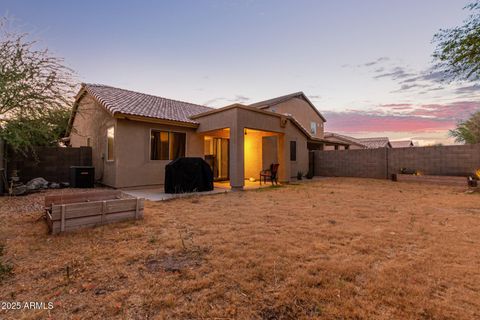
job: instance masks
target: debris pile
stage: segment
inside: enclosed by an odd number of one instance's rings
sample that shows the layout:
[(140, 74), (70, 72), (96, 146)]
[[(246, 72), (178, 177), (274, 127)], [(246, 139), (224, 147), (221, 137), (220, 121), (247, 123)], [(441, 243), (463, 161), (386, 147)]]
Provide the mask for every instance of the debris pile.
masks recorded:
[(70, 186), (69, 182), (59, 182), (61, 183), (54, 182), (50, 182), (43, 178), (39, 177), (33, 179), (24, 184), (24, 183), (20, 182), (20, 178), (16, 175), (12, 175), (9, 185), (9, 195), (19, 196), (20, 195), (24, 195), (46, 189), (55, 189), (66, 188)]

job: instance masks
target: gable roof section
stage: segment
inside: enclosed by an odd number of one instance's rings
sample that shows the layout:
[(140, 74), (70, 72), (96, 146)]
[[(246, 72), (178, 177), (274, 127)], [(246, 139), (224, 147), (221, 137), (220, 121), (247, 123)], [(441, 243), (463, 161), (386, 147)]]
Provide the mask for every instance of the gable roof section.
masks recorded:
[(190, 116), (212, 110), (212, 108), (204, 106), (156, 96), (99, 84), (94, 84), (82, 83), (81, 88), (75, 99), (71, 116), (68, 125), (66, 135), (70, 135), (76, 115), (80, 100), (88, 93), (113, 116), (127, 116), (138, 117), (134, 120), (141, 120), (148, 119), (165, 121), (182, 126), (189, 126), (193, 127), (198, 126), (198, 122), (190, 119)]
[(357, 145), (362, 147), (367, 148), (367, 145), (363, 144), (359, 139), (353, 137), (340, 134), (331, 132), (325, 132), (324, 134), (324, 138), (327, 140), (329, 140), (329, 138), (335, 138), (351, 144)]
[(261, 109), (265, 109), (279, 104), (294, 98), (300, 98), (306, 101), (324, 122), (326, 122), (326, 120), (323, 116), (316, 108), (313, 104), (302, 91), (290, 94), (266, 100), (251, 104), (248, 106)]
[(263, 110), (259, 108), (253, 107), (249, 105), (245, 105), (238, 103), (234, 103), (236, 104), (229, 105), (221, 108), (209, 110), (209, 111), (196, 115), (195, 115), (190, 118), (195, 119), (202, 118), (216, 113), (220, 113), (234, 108), (238, 108), (254, 112), (261, 113), (273, 116), (280, 118), (285, 118), (291, 121), (308, 139), (312, 141), (323, 142), (330, 142), (325, 139), (314, 137), (291, 115), (286, 115), (266, 110)]
[(410, 140), (404, 140), (400, 141), (390, 141), (392, 148), (397, 148), (412, 147), (414, 146), (413, 142)]
[(388, 137), (373, 137), (371, 138), (362, 138), (358, 139), (361, 143), (367, 146), (367, 148), (371, 149), (378, 148), (386, 148), (390, 147), (391, 149), (391, 145)]
[(82, 88), (80, 92), (84, 91), (90, 94), (104, 107), (114, 116), (118, 114), (126, 115), (130, 115), (188, 123), (197, 124), (194, 120), (190, 119), (190, 116), (208, 111), (212, 109), (208, 107), (204, 106), (147, 94), (103, 85), (93, 84), (82, 84)]

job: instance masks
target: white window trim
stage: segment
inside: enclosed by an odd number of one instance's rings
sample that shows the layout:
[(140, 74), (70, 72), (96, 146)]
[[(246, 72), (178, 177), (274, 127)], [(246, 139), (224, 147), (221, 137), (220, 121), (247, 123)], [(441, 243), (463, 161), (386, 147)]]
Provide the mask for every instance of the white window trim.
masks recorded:
[[(170, 154), (170, 144), (171, 140), (170, 137), (170, 133), (181, 133), (185, 134), (185, 157), (187, 157), (188, 143), (188, 132), (186, 131), (177, 130), (173, 130), (157, 128), (151, 128), (149, 129), (148, 140), (148, 161), (156, 162), (163, 161), (174, 161), (170, 159), (171, 155)], [(168, 148), (169, 152), (168, 157), (169, 159), (165, 160), (159, 159), (155, 159), (155, 160), (151, 158), (151, 141), (152, 131), (160, 132), (158, 131), (168, 132), (169, 136), (169, 144)]]
[(317, 134), (317, 130), (318, 124), (317, 122), (311, 121), (310, 124), (310, 133), (315, 135)]

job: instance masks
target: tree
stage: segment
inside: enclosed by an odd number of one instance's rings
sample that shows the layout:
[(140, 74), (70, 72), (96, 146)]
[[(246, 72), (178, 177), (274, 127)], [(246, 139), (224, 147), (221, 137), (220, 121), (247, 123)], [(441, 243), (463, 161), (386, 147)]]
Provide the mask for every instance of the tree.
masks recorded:
[(464, 8), (471, 11), (471, 15), (465, 20), (463, 25), (450, 29), (442, 29), (434, 37), (433, 41), (437, 43), (433, 56), (437, 63), (436, 68), (444, 72), (446, 80), (457, 80), (478, 81), (480, 78), (480, 0), (471, 3)]
[(454, 137), (456, 142), (464, 143), (469, 144), (480, 143), (480, 110), (471, 116), (468, 120), (458, 123), (456, 129), (450, 131), (450, 136)]
[(16, 151), (25, 152), (37, 145), (53, 145), (67, 125), (70, 106), (74, 92), (73, 71), (64, 65), (63, 59), (54, 56), (46, 49), (39, 49), (39, 43), (28, 39), (28, 34), (12, 32), (6, 18), (0, 18), (0, 137), (4, 139), (10, 147)]

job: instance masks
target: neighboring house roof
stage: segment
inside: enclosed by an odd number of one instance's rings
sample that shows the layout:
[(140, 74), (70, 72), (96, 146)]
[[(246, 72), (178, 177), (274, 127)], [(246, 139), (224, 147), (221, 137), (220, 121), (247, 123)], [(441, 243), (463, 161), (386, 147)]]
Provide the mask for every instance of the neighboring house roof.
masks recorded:
[(409, 140), (404, 140), (400, 141), (390, 141), (392, 148), (397, 148), (412, 147), (414, 146), (413, 141)]
[(293, 98), (300, 98), (306, 101), (319, 116), (325, 123), (327, 121), (326, 120), (323, 116), (316, 108), (303, 92), (297, 92), (295, 93), (294, 93), (278, 97), (266, 100), (251, 104), (248, 106), (261, 109), (265, 109), (279, 104), (283, 102), (287, 101)]
[(198, 123), (189, 118), (193, 115), (205, 112), (211, 110), (212, 108), (204, 106), (147, 94), (137, 92), (103, 85), (93, 84), (82, 84), (82, 89), (89, 93), (113, 115), (117, 114), (132, 115), (144, 117), (191, 123)]
[(367, 146), (367, 148), (371, 149), (378, 148), (391, 148), (391, 145), (388, 137), (373, 137), (371, 138), (359, 138), (358, 140), (363, 144)]
[(367, 145), (363, 144), (359, 139), (353, 137), (340, 134), (331, 132), (326, 132), (324, 133), (324, 137), (326, 140), (330, 140), (331, 138), (335, 138), (342, 141), (346, 142), (352, 145), (356, 145), (365, 148), (367, 148)]

